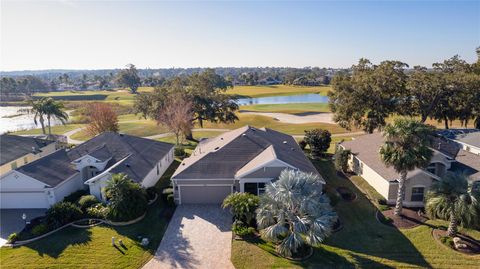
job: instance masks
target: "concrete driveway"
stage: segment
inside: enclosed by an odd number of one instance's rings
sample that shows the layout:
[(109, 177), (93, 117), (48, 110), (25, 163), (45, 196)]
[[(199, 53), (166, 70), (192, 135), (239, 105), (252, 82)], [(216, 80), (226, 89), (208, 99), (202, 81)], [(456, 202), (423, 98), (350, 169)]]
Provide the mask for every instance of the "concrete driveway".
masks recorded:
[(223, 269), (234, 268), (230, 260), (232, 235), (231, 231), (232, 217), (230, 213), (226, 210), (221, 209), (220, 205), (179, 205), (175, 212), (158, 249), (154, 257), (143, 267), (144, 269), (161, 268), (196, 268)]
[(23, 229), (25, 225), (25, 221), (22, 219), (22, 215), (25, 213), (27, 217), (27, 222), (34, 218), (45, 215), (46, 209), (0, 209), (0, 247), (5, 244), (9, 235), (14, 232), (19, 232)]

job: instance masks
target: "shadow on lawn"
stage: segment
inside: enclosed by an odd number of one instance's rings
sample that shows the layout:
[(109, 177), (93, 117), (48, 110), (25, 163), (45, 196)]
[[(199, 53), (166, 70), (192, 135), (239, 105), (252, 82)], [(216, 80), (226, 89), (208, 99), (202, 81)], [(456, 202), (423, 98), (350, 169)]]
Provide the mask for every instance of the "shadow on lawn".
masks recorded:
[(388, 227), (378, 222), (375, 218), (376, 207), (349, 179), (337, 177), (335, 170), (331, 161), (327, 160), (318, 160), (313, 162), (327, 182), (328, 187), (327, 192), (330, 196), (334, 196), (335, 189), (339, 187), (347, 187), (357, 195), (357, 199), (353, 202), (346, 202), (338, 199), (334, 207), (344, 224), (344, 228), (327, 239), (326, 245), (350, 251), (353, 258), (357, 260), (361, 267), (372, 267), (372, 260), (358, 255), (360, 253), (375, 257), (382, 259), (386, 259), (422, 267), (431, 267), (425, 260), (421, 254), (407, 237), (397, 229), (392, 227)]
[(38, 255), (42, 257), (45, 255), (49, 256), (53, 258), (58, 258), (63, 252), (67, 247), (71, 246), (80, 245), (84, 245), (91, 241), (91, 231), (88, 229), (69, 227), (38, 241), (29, 244), (24, 246), (37, 251)]

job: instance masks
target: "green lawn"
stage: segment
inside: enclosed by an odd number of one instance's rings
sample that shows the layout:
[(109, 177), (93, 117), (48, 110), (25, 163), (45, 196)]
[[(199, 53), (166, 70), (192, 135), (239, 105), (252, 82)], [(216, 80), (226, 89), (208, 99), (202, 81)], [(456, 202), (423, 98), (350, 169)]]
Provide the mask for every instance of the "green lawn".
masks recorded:
[[(168, 129), (161, 125), (157, 125), (156, 121), (148, 120), (139, 120), (135, 122), (119, 122), (119, 126), (120, 132), (127, 134), (141, 137), (150, 136), (154, 135), (168, 132)], [(90, 139), (92, 136), (88, 134), (86, 130), (82, 130), (72, 135), (70, 138), (83, 141)]]
[(322, 103), (293, 103), (289, 104), (265, 104), (251, 105), (241, 106), (240, 109), (241, 110), (260, 112), (274, 112), (294, 114), (300, 114), (310, 112), (330, 112), (328, 104)]
[(272, 85), (270, 86), (237, 86), (227, 91), (228, 94), (235, 95), (243, 97), (255, 97), (278, 96), (295, 95), (313, 93), (318, 93), (322, 95), (326, 95), (332, 88), (329, 86), (316, 86), (312, 87), (304, 86), (278, 85)]
[[(162, 199), (158, 199), (149, 209), (145, 218), (138, 223), (122, 227), (100, 226), (86, 229), (70, 227), (38, 241), (16, 248), (0, 248), (0, 268), (138, 268), (151, 259), (159, 244), (168, 224), (168, 220), (162, 215), (165, 206)], [(169, 185), (171, 175), (179, 164), (177, 160), (166, 172), (157, 184), (158, 189)], [(120, 247), (116, 248), (111, 246), (111, 240), (112, 236), (118, 239), (122, 239), (127, 248)], [(139, 243), (137, 236), (149, 237), (150, 243), (147, 247), (142, 247)]]
[[(65, 124), (67, 125), (62, 125), (52, 126), (52, 133), (55, 134), (63, 134), (63, 133), (85, 126), (82, 124)], [(27, 130), (17, 131), (12, 134), (23, 135), (29, 135), (42, 134), (42, 130), (41, 128), (38, 128), (34, 129)], [(48, 134), (48, 127), (46, 127), (46, 131)]]
[[(314, 255), (309, 259), (303, 262), (296, 262), (287, 260), (276, 255), (272, 245), (261, 240), (248, 241), (232, 241), (232, 262), (236, 268), (387, 268), (423, 268), (427, 267), (440, 268), (479, 268), (480, 258), (469, 257), (455, 252), (442, 246), (435, 242), (431, 235), (431, 228), (427, 226), (421, 226), (408, 230), (398, 230), (379, 223), (374, 217), (375, 207), (349, 180), (338, 178), (330, 161), (323, 160), (315, 163), (327, 181), (327, 192), (331, 195), (336, 195), (334, 189), (340, 186), (345, 186), (357, 193), (358, 199), (353, 202), (340, 201), (336, 204), (335, 209), (344, 225), (343, 229), (332, 235), (320, 248), (315, 248)], [(463, 231), (480, 240), (480, 232), (471, 230)], [(428, 223), (434, 225), (444, 224), (444, 222), (434, 221)]]
[[(195, 139), (208, 138), (217, 136), (225, 132), (211, 131), (193, 131), (193, 136)], [(167, 137), (156, 139), (156, 140), (164, 142), (176, 144), (176, 137), (174, 136), (169, 136)], [(192, 141), (183, 141), (183, 143), (187, 143)], [(183, 138), (179, 138), (180, 140)]]

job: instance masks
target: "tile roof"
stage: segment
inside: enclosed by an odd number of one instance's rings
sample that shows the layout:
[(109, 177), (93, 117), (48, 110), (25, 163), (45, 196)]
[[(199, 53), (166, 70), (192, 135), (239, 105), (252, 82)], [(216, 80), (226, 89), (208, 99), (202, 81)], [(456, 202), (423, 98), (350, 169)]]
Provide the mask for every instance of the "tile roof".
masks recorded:
[(4, 134), (0, 136), (0, 166), (15, 160), (23, 156), (33, 152), (38, 153), (40, 148), (42, 148), (54, 142), (54, 141), (36, 138), (13, 135)]
[[(319, 175), (317, 170), (304, 154), (292, 136), (266, 128), (260, 129), (248, 126), (227, 132), (216, 137), (201, 142), (197, 147), (191, 157), (185, 159), (171, 178), (180, 179), (233, 179), (237, 173), (245, 167), (251, 167), (264, 161), (256, 157), (267, 154), (271, 158), (273, 153), (280, 160), (305, 172), (310, 172)], [(270, 146), (273, 151), (266, 151)]]
[(93, 157), (103, 160), (109, 160), (105, 169), (113, 165), (128, 156), (124, 161), (122, 165), (117, 166), (111, 170), (114, 173), (125, 173), (133, 180), (140, 183), (144, 178), (154, 167), (174, 146), (171, 144), (133, 136), (109, 132), (105, 132), (69, 150), (64, 149), (21, 167), (16, 170), (28, 175), (53, 187), (72, 176), (77, 172), (71, 162), (88, 154)]

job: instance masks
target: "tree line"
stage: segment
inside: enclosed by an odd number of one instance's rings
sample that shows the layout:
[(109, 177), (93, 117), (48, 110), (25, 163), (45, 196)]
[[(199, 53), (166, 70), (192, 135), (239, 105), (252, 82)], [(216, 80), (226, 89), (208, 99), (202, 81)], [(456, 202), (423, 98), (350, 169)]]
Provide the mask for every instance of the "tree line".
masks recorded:
[(444, 123), (447, 130), (453, 120), (460, 120), (465, 127), (473, 120), (475, 128), (480, 128), (480, 50), (478, 48), (479, 59), (475, 64), (470, 64), (456, 56), (439, 63), (433, 63), (431, 70), (421, 66), (416, 66), (411, 70), (407, 70), (408, 64), (398, 61), (387, 60), (375, 65), (366, 59), (360, 59), (358, 64), (352, 66), (350, 73), (338, 73), (332, 80), (332, 90), (329, 94), (329, 104), (334, 116), (334, 120), (341, 126), (348, 129), (355, 127), (360, 128), (369, 133), (377, 129), (382, 129), (386, 124), (386, 119), (391, 116), (399, 115), (406, 116), (419, 116), (422, 123), (429, 119), (433, 119)]

